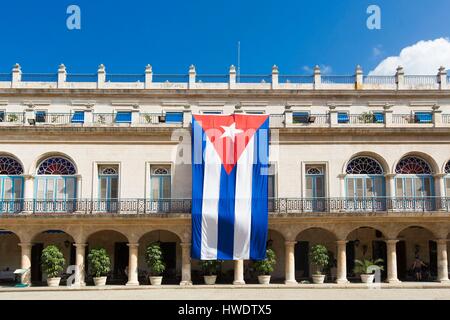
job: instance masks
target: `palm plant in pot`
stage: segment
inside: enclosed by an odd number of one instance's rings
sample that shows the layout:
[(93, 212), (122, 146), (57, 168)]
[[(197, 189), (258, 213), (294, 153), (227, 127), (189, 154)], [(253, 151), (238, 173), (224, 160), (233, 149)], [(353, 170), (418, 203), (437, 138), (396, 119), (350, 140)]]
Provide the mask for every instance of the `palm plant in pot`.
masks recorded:
[(328, 251), (326, 247), (322, 245), (318, 244), (319, 245), (315, 245), (311, 248), (310, 257), (312, 264), (316, 266), (316, 272), (312, 275), (313, 283), (317, 284), (321, 284), (324, 283), (325, 279), (324, 268), (325, 268), (329, 265), (330, 259)]
[(111, 263), (109, 256), (104, 248), (97, 249), (91, 249), (88, 255), (89, 268), (93, 275), (94, 285), (97, 286), (103, 286), (106, 284), (107, 276), (110, 271)]
[(222, 262), (221, 260), (201, 260), (200, 262), (204, 275), (204, 280), (205, 284), (209, 285), (213, 285), (216, 283), (217, 275), (217, 274)]
[(163, 256), (159, 240), (158, 242), (154, 242), (149, 245), (146, 249), (146, 255), (145, 253), (146, 262), (150, 270), (150, 275), (149, 277), (151, 285), (161, 285), (162, 281), (162, 274), (165, 270), (165, 264), (163, 260)]
[(365, 259), (361, 260), (355, 260), (355, 266), (354, 270), (355, 274), (360, 274), (361, 280), (364, 283), (373, 283), (375, 275), (374, 273), (376, 269), (383, 270), (384, 268), (382, 264), (383, 264), (384, 260), (382, 259), (370, 260), (372, 259)]
[(44, 272), (47, 276), (47, 284), (51, 287), (55, 287), (59, 286), (61, 279), (60, 275), (64, 268), (65, 262), (64, 256), (61, 251), (55, 245), (50, 245), (43, 249), (41, 256), (41, 262), (42, 268)]
[(257, 272), (259, 272), (258, 278), (258, 282), (261, 284), (269, 284), (270, 282), (271, 275), (270, 274), (274, 271), (274, 267), (276, 264), (276, 257), (275, 253), (273, 249), (270, 248), (266, 250), (266, 259), (257, 261), (254, 263), (254, 267)]

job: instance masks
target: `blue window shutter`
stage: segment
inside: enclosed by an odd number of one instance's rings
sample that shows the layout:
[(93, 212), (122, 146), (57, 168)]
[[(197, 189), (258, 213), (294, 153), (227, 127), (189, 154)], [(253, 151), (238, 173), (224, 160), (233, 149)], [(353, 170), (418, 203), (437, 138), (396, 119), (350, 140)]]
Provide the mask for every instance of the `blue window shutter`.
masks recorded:
[(374, 113), (375, 123), (384, 123), (384, 113), (380, 112), (376, 112)]
[(72, 117), (71, 122), (74, 123), (84, 123), (84, 111), (75, 111)]
[(309, 113), (307, 112), (294, 112), (293, 115), (293, 123), (308, 123), (309, 119)]
[(2, 109), (2, 111), (0, 111), (0, 122), (3, 122), (5, 119), (5, 113)]
[(339, 112), (338, 115), (338, 123), (348, 123), (349, 121), (349, 117), (348, 113), (344, 112)]
[(131, 112), (117, 112), (116, 117), (116, 122), (119, 123), (131, 123)]
[(166, 123), (182, 123), (183, 121), (183, 112), (166, 112)]
[(415, 114), (416, 122), (421, 123), (431, 123), (432, 121), (432, 113), (430, 112), (416, 112)]
[(36, 122), (46, 122), (46, 111), (36, 111), (35, 115), (36, 117)]

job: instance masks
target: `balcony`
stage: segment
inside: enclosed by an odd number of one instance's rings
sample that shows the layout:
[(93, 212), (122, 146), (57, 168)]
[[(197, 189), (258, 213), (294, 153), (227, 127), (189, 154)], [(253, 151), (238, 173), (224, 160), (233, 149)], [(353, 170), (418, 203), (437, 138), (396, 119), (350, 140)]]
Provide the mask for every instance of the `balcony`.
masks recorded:
[[(4, 200), (0, 201), (0, 215), (20, 215), (24, 214), (49, 215), (71, 214), (80, 215), (141, 215), (164, 214), (187, 214), (191, 212), (191, 199), (162, 199), (158, 200), (136, 199), (122, 199), (100, 200), (83, 199), (63, 200)], [(413, 198), (369, 197), (364, 199), (350, 198), (318, 198), (314, 199), (286, 198), (269, 199), (268, 206), (271, 215), (298, 214), (320, 214), (325, 215), (387, 213), (402, 213), (409, 214), (429, 212), (441, 212), (450, 213), (450, 198), (431, 197)]]

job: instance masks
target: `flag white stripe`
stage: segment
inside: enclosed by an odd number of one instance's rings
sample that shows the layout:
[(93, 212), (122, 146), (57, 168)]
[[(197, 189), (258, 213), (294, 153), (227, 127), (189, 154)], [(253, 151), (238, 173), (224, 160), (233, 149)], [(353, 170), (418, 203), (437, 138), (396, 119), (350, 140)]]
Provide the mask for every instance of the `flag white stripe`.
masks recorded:
[(220, 192), (220, 183), (221, 169), (222, 165), (221, 160), (209, 138), (206, 138), (205, 149), (204, 172), (203, 198), (202, 205), (202, 224), (201, 247), (201, 259), (206, 260), (212, 260), (217, 259), (218, 227), (218, 207)]
[(252, 212), (252, 193), (254, 146), (254, 137), (252, 137), (248, 143), (246, 148), (241, 155), (237, 163), (235, 201), (235, 213), (234, 236), (234, 247), (233, 258), (234, 260), (243, 259), (249, 259), (250, 253), (251, 220)]

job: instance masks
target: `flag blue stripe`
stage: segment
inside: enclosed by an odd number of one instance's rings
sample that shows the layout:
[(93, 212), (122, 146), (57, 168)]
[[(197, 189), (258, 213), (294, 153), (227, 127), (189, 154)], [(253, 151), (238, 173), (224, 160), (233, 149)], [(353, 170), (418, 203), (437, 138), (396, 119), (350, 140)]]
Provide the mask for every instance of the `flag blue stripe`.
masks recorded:
[[(195, 259), (201, 259), (201, 250), (202, 220), (203, 187), (204, 183), (204, 160), (203, 153), (205, 149), (206, 140), (204, 138), (204, 131), (194, 118), (192, 121), (192, 151), (191, 149), (192, 157), (192, 239), (191, 256)], [(202, 152), (201, 163), (195, 163), (194, 154), (195, 150)], [(200, 138), (195, 136), (195, 133), (202, 133)], [(201, 140), (201, 150), (196, 149)]]
[(223, 166), (222, 165), (221, 173), (219, 206), (218, 215), (218, 239), (217, 258), (220, 260), (233, 260), (234, 238), (235, 195), (236, 175), (236, 165), (228, 176)]
[(268, 118), (255, 134), (255, 152), (253, 169), (252, 190), (252, 213), (251, 224), (250, 247), (250, 259), (255, 260), (261, 260), (266, 258), (266, 247), (268, 228), (268, 179), (267, 174), (269, 150), (268, 139), (269, 120)]

